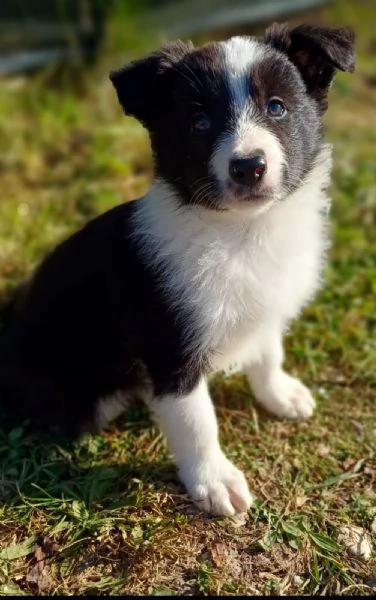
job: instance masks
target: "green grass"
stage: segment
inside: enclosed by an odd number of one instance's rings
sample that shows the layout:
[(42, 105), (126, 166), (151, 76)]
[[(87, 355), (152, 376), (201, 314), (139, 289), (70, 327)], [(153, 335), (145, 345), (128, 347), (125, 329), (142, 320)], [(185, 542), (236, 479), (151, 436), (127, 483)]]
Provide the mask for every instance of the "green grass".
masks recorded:
[[(162, 439), (143, 407), (136, 407), (102, 436), (90, 436), (73, 445), (48, 437), (36, 439), (19, 428), (0, 434), (0, 595), (54, 594), (58, 595), (171, 594), (344, 594), (371, 595), (376, 585), (376, 552), (368, 561), (352, 556), (336, 541), (341, 525), (359, 525), (369, 532), (376, 515), (376, 318), (376, 151), (375, 10), (370, 2), (348, 3), (344, 0), (319, 15), (322, 22), (353, 25), (358, 35), (358, 68), (355, 76), (338, 75), (326, 121), (329, 138), (335, 145), (331, 250), (324, 289), (294, 325), (286, 340), (287, 366), (313, 388), (319, 404), (311, 421), (297, 424), (276, 421), (255, 408), (244, 379), (239, 375), (227, 379), (216, 375), (211, 384), (218, 413), (223, 443), (230, 458), (244, 470), (257, 500), (244, 523), (212, 518), (195, 511), (181, 487)], [(106, 73), (120, 62), (127, 30), (125, 21), (110, 24), (110, 43), (99, 65), (92, 72), (44, 73), (30, 79), (3, 80), (0, 93), (0, 297), (3, 301), (52, 246), (96, 214), (146, 191), (151, 175), (150, 153), (145, 133), (134, 121), (122, 117)], [(130, 31), (132, 47), (151, 46)]]

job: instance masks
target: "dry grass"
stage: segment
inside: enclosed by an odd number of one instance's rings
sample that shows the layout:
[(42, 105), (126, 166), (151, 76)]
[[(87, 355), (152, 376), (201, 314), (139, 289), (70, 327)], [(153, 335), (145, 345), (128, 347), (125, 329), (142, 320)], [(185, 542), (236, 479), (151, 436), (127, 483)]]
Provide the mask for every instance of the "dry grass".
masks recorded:
[[(142, 594), (163, 595), (342, 594), (371, 595), (376, 587), (376, 552), (367, 560), (350, 555), (336, 540), (341, 525), (360, 525), (376, 541), (370, 527), (376, 516), (376, 355), (375, 332), (376, 254), (376, 153), (375, 10), (371, 2), (348, 3), (344, 0), (319, 15), (322, 22), (353, 25), (358, 34), (358, 69), (355, 77), (338, 76), (327, 118), (328, 136), (335, 144), (333, 241), (325, 288), (292, 329), (287, 341), (287, 366), (312, 387), (318, 400), (318, 409), (310, 423), (292, 424), (273, 420), (256, 409), (242, 376), (213, 379), (212, 386), (224, 444), (230, 457), (244, 470), (258, 500), (243, 523), (215, 519), (195, 512), (181, 488), (163, 442), (143, 407), (136, 407), (110, 431), (70, 446), (63, 440), (31, 438), (21, 427), (0, 436), (0, 595), (87, 595)], [(67, 74), (63, 80), (46, 73), (29, 80), (3, 81), (0, 96), (0, 296), (4, 299), (52, 245), (97, 213), (144, 192), (150, 179), (150, 158), (146, 136), (138, 125), (122, 117), (105, 73), (119, 61), (111, 48), (94, 72)], [(116, 41), (127, 24), (112, 24)]]

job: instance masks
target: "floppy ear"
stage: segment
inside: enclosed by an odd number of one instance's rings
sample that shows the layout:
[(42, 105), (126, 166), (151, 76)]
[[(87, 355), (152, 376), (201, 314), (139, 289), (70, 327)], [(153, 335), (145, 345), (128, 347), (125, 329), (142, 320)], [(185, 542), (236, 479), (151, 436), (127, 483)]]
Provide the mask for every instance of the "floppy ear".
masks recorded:
[(109, 76), (116, 90), (119, 101), (125, 113), (136, 118), (147, 127), (152, 122), (153, 118), (168, 100), (171, 93), (171, 82), (169, 78), (174, 72), (173, 65), (177, 63), (195, 47), (191, 42), (176, 41), (165, 45), (161, 50), (152, 54), (145, 58), (134, 61), (117, 70), (111, 71)]
[(355, 67), (354, 34), (351, 28), (325, 28), (303, 25), (291, 29), (285, 24), (274, 23), (266, 30), (265, 41), (286, 54), (299, 70), (308, 91), (319, 103), (323, 110), (327, 108), (326, 96), (335, 74), (337, 70), (352, 72)]

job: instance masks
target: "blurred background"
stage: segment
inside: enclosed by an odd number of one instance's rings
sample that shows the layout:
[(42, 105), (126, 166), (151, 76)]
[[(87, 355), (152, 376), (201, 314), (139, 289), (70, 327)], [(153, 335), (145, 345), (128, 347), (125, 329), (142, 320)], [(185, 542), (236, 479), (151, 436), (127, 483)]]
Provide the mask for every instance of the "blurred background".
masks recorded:
[(108, 72), (132, 58), (155, 48), (168, 39), (177, 37), (193, 39), (197, 43), (238, 33), (258, 34), (273, 20), (341, 25), (352, 24), (357, 34), (358, 67), (355, 76), (339, 75), (331, 97), (330, 108), (326, 119), (329, 140), (336, 141), (336, 196), (346, 207), (337, 209), (339, 234), (348, 237), (348, 228), (357, 230), (353, 238), (358, 245), (364, 243), (365, 228), (375, 220), (375, 127), (370, 125), (375, 117), (376, 55), (376, 7), (374, 1), (276, 0), (1, 0), (0, 8), (0, 298), (4, 299), (13, 288), (35, 265), (49, 248), (93, 216), (116, 204), (144, 193), (150, 181), (151, 163), (146, 133), (136, 122), (123, 116), (108, 78)]

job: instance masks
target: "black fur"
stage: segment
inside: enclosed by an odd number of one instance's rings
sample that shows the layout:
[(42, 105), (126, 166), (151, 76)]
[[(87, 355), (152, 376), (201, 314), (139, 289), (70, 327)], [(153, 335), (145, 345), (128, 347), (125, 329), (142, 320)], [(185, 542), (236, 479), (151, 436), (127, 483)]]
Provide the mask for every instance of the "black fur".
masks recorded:
[(275, 23), (268, 28), (265, 35), (265, 41), (288, 56), (292, 63), (296, 65), (305, 83), (308, 92), (318, 103), (322, 112), (327, 109), (327, 92), (337, 70), (352, 72), (355, 67), (354, 40), (354, 34), (350, 27), (334, 29), (302, 25), (292, 29), (286, 24), (279, 24)]
[(15, 408), (20, 417), (32, 416), (34, 420), (77, 432), (90, 428), (94, 422), (96, 401), (118, 390), (128, 390), (136, 396), (148, 389), (156, 395), (183, 390), (196, 382), (199, 361), (186, 368), (190, 357), (183, 353), (184, 347), (181, 331), (175, 325), (176, 316), (158, 289), (158, 283), (139, 256), (133, 234), (132, 217), (137, 201), (115, 208), (94, 220), (54, 250), (42, 264), (15, 304), (12, 318), (1, 336), (0, 359), (0, 390), (1, 404), (9, 409)]

